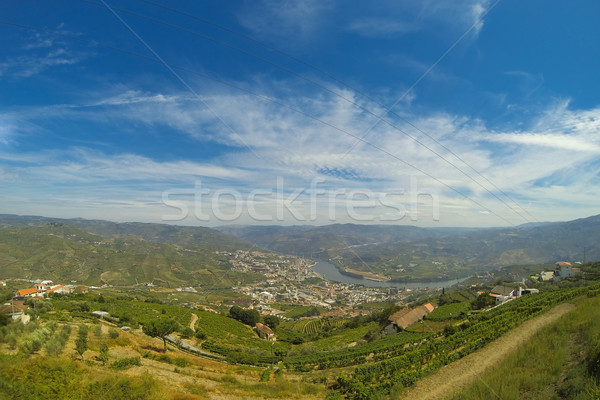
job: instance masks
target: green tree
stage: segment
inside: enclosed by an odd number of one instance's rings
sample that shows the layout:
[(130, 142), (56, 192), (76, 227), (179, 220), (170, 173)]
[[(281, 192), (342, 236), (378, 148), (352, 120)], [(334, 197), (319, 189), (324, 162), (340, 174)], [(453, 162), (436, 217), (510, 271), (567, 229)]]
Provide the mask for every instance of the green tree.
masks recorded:
[(83, 360), (83, 355), (88, 348), (87, 341), (86, 337), (82, 336), (80, 336), (76, 339), (75, 344), (76, 352), (80, 355), (82, 360)]
[(273, 330), (275, 331), (281, 320), (277, 316), (271, 315), (268, 315), (264, 316), (264, 323)]
[(99, 355), (99, 360), (103, 363), (101, 364), (105, 365), (109, 358), (109, 349), (107, 344), (106, 343), (102, 343), (100, 346)]
[(109, 338), (113, 339), (117, 339), (119, 336), (119, 331), (116, 329), (111, 327), (108, 332)]
[(153, 337), (157, 337), (162, 339), (164, 344), (164, 352), (166, 352), (166, 336), (170, 334), (176, 330), (178, 326), (177, 322), (171, 319), (165, 318), (159, 318), (145, 323), (143, 326), (143, 332), (147, 335)]
[(5, 326), (12, 322), (10, 315), (6, 314), (0, 314), (0, 326)]
[(471, 302), (471, 307), (476, 310), (491, 306), (495, 304), (495, 298), (491, 296), (490, 296), (488, 292), (484, 292), (486, 293), (481, 294), (475, 299)]
[(194, 336), (195, 332), (189, 327), (185, 327), (180, 330), (181, 336), (186, 339)]
[(247, 310), (242, 308), (238, 306), (232, 306), (229, 312), (230, 317), (239, 321), (247, 325), (254, 326), (258, 322), (260, 322), (260, 314), (255, 310)]

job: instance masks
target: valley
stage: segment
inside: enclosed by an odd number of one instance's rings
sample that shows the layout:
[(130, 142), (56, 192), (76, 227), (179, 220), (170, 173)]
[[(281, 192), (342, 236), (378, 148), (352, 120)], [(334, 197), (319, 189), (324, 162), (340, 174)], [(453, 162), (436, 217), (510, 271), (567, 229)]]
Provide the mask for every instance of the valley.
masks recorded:
[[(600, 292), (600, 263), (587, 262), (510, 265), (479, 267), (472, 276), (453, 281), (387, 280), (355, 270), (344, 276), (337, 265), (261, 248), (237, 237), (228, 242), (224, 233), (202, 229), (202, 240), (192, 241), (187, 236), (195, 231), (150, 225), (150, 234), (144, 225), (122, 227), (118, 224), (91, 222), (4, 217), (0, 235), (0, 293), (5, 302), (0, 332), (0, 384), (12, 398), (29, 393), (42, 397), (58, 378), (62, 398), (78, 398), (107, 391), (116, 399), (139, 392), (139, 398), (191, 398), (206, 399), (253, 398), (360, 399), (393, 398), (441, 398), (439, 394), (458, 395), (474, 384), (473, 377), (490, 373), (487, 366), (505, 362), (515, 350), (514, 343), (529, 343), (541, 328), (557, 323), (561, 317), (592, 302)], [(569, 265), (569, 275), (541, 282), (541, 272), (555, 269), (560, 265)], [(22, 369), (37, 370), (26, 387), (14, 379)], [(342, 275), (340, 281), (328, 280), (322, 265)], [(591, 353), (592, 340), (581, 344), (583, 354)], [(580, 390), (592, 390), (593, 377)]]

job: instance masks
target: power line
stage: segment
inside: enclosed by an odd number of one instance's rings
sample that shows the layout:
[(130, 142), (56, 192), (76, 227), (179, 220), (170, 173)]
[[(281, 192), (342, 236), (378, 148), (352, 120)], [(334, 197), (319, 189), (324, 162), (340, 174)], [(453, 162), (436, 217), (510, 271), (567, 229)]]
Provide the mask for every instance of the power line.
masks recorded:
[(161, 63), (165, 67), (175, 76), (178, 81), (182, 84), (217, 118), (233, 135), (238, 137), (241, 142), (258, 158), (262, 158), (257, 154), (254, 151), (235, 130), (212, 109), (196, 92), (161, 56), (133, 29), (103, 0), (100, 0), (109, 11), (133, 34)]
[[(489, 193), (528, 222), (530, 221), (514, 208), (498, 196), (443, 156), (430, 148), (420, 141), (384, 119), (385, 114), (391, 114), (402, 120), (450, 153), (494, 188), (505, 197), (530, 216), (533, 220), (538, 221), (526, 209), (521, 206), (505, 192), (458, 155), (442, 143), (416, 126), (411, 122), (391, 110), (438, 65), (477, 25), (480, 21), (496, 7), (501, 0), (498, 0), (493, 4), (446, 50), (404, 93), (390, 108), (386, 107), (366, 94), (335, 77), (326, 71), (265, 43), (216, 23), (212, 22), (189, 13), (148, 0), (137, 0), (187, 17), (217, 28), (258, 44), (272, 51), (287, 57), (316, 71), (352, 90), (379, 106), (383, 107), (387, 112), (379, 116), (357, 103), (315, 81), (305, 77), (287, 68), (281, 66), (271, 61), (227, 44), (202, 35), (201, 36), (213, 42), (236, 50), (274, 66), (284, 71), (309, 82), (339, 97), (369, 114), (377, 118), (377, 122), (365, 133), (364, 138), (380, 122), (384, 122), (419, 144), (449, 164)], [(200, 35), (196, 32), (140, 14), (134, 13), (137, 17), (153, 20), (158, 23), (164, 24), (173, 28), (183, 30), (189, 33)], [(356, 146), (352, 146), (346, 154), (350, 152)]]
[[(360, 141), (375, 149), (408, 166), (442, 185), (486, 211), (504, 221), (510, 225), (514, 226), (515, 224), (476, 200), (415, 165), (408, 162), (400, 158), (394, 154), (356, 135), (319, 118), (307, 112), (287, 104), (279, 100), (257, 93), (245, 88), (240, 87), (218, 78), (183, 67), (175, 66), (171, 66), (167, 64), (169, 70), (178, 77), (182, 79), (174, 70), (178, 70), (200, 76), (235, 89), (245, 92), (256, 97), (283, 107), (304, 116)], [(25, 25), (8, 22), (0, 20), (0, 24), (27, 29), (37, 30), (64, 36), (80, 41), (88, 42), (108, 49), (117, 51), (121, 53), (133, 56), (164, 65), (164, 61), (159, 57), (154, 58), (144, 55), (128, 51), (121, 50), (113, 46), (105, 46), (94, 40), (86, 40), (62, 33), (43, 28), (38, 28)], [(190, 87), (193, 94), (199, 99), (199, 95)], [(186, 87), (189, 86), (186, 82)]]
[[(244, 38), (310, 67), (353, 90), (386, 110), (382, 115), (377, 115), (363, 106), (316, 81), (306, 77), (288, 68), (282, 66), (248, 51), (189, 29), (142, 14), (121, 8), (114, 9), (142, 19), (193, 35), (223, 47), (229, 48), (273, 66), (291, 75), (304, 80), (340, 98), (378, 120), (362, 135), (363, 139), (381, 122), (393, 128), (429, 151), (437, 157), (444, 161), (491, 195), (527, 222), (532, 222), (518, 210), (520, 209), (526, 213), (535, 221), (538, 221), (505, 192), (473, 167), (465, 160), (439, 141), (396, 113), (391, 110), (411, 90), (419, 83), (477, 26), (479, 19), (453, 43), (413, 84), (391, 107), (387, 108), (373, 99), (322, 70), (274, 47), (225, 27), (211, 22), (188, 13), (147, 0), (138, 0), (146, 3), (177, 13)], [(483, 179), (505, 197), (519, 208), (514, 207), (447, 158), (424, 143), (406, 132), (394, 124), (384, 119), (386, 114), (391, 114), (399, 118), (446, 150)], [(498, 0), (483, 13), (480, 18), (484, 17), (502, 0)], [(354, 145), (346, 152), (342, 158), (352, 151), (360, 141), (356, 141)], [(87, 3), (99, 5), (95, 1), (88, 0), (80, 0)]]

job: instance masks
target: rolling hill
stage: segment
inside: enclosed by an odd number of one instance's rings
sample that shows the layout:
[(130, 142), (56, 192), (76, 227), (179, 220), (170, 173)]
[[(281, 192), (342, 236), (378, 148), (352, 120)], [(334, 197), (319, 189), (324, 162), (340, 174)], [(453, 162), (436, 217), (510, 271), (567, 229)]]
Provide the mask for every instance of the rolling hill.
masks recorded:
[(559, 260), (574, 261), (591, 261), (600, 259), (600, 247), (596, 239), (600, 236), (600, 215), (566, 222), (529, 224), (514, 227), (480, 229), (422, 228), (411, 226), (396, 226), (337, 224), (322, 226), (228, 226), (217, 229), (145, 223), (117, 223), (99, 220), (63, 219), (28, 216), (0, 215), (0, 267), (12, 276), (22, 277), (39, 271), (43, 265), (52, 280), (56, 277), (96, 284), (103, 282), (126, 284), (156, 279), (173, 284), (188, 282), (192, 284), (210, 283), (221, 270), (229, 268), (215, 251), (255, 248), (264, 248), (275, 252), (331, 261), (341, 267), (367, 272), (384, 274), (397, 281), (422, 280), (438, 280), (463, 277), (503, 266), (553, 263)]
[(552, 263), (558, 260), (581, 261), (600, 260), (600, 247), (597, 240), (600, 235), (600, 215), (566, 222), (529, 224), (508, 228), (471, 229), (421, 228), (409, 226), (366, 226), (349, 224), (315, 227), (251, 226), (218, 228), (223, 232), (245, 239), (270, 250), (316, 258), (331, 260), (340, 266), (366, 271), (387, 274), (393, 279), (403, 280), (418, 279), (440, 279), (460, 277), (501, 266)]
[[(129, 234), (125, 235), (101, 236), (78, 227), (57, 222), (51, 222), (45, 225), (33, 225), (0, 228), (0, 268), (3, 278), (46, 279), (68, 283), (72, 281), (92, 285), (101, 285), (105, 283), (115, 285), (131, 285), (136, 283), (151, 282), (165, 286), (197, 286), (208, 285), (231, 286), (240, 281), (245, 282), (260, 278), (251, 274), (236, 273), (231, 270), (227, 259), (217, 253), (217, 250), (234, 250), (239, 240), (232, 240), (230, 245), (208, 240), (193, 242), (193, 238), (178, 237), (184, 233), (176, 231), (176, 243), (169, 243), (147, 240), (140, 236)], [(150, 235), (160, 230), (145, 230)], [(190, 245), (185, 247), (179, 244), (190, 241)], [(217, 238), (221, 239), (222, 234), (217, 234)]]

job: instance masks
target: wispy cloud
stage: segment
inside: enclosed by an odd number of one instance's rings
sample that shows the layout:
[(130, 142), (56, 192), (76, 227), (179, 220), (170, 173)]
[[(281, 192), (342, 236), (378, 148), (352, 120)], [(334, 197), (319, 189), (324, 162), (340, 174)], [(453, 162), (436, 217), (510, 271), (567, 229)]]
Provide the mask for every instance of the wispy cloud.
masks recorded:
[[(73, 50), (66, 45), (64, 41), (56, 39), (55, 35), (41, 33), (37, 33), (25, 41), (19, 55), (7, 55), (4, 59), (0, 59), (0, 77), (7, 77), (21, 79), (37, 75), (48, 69), (79, 63), (86, 56), (84, 52)], [(61, 31), (62, 34), (73, 34), (65, 31)]]
[(365, 8), (363, 16), (348, 23), (347, 29), (368, 37), (382, 37), (405, 34), (424, 30), (439, 31), (441, 26), (446, 30), (450, 29), (455, 32), (464, 31), (472, 26), (474, 35), (478, 35), (483, 27), (483, 17), (491, 2), (487, 0), (462, 0), (458, 1), (450, 0), (426, 0), (421, 2), (407, 1), (383, 1)]
[[(367, 189), (375, 194), (390, 191), (409, 193), (415, 179), (419, 188), (432, 189), (441, 195), (442, 215), (447, 215), (446, 225), (459, 224), (463, 215), (484, 212), (456, 190), (519, 223), (524, 221), (465, 175), (469, 176), (493, 192), (498, 191), (473, 172), (472, 167), (478, 170), (505, 192), (517, 197), (542, 216), (544, 207), (553, 202), (577, 201), (578, 195), (562, 196), (563, 190), (582, 188), (595, 177), (591, 175), (567, 174), (595, 160), (600, 150), (599, 133), (600, 109), (573, 110), (564, 102), (527, 123), (523, 130), (491, 131), (483, 121), (466, 116), (434, 112), (406, 117), (438, 142), (426, 138), (403, 120), (394, 122), (402, 131), (380, 123), (369, 138), (371, 145), (362, 143), (346, 157), (345, 152), (356, 140), (352, 135), (359, 135), (372, 125), (373, 119), (362, 110), (335, 96), (305, 97), (296, 95), (284, 100), (291, 109), (250, 96), (215, 92), (204, 97), (215, 112), (228, 123), (250, 148), (243, 145), (192, 97), (185, 94), (146, 92), (125, 89), (105, 97), (93, 98), (87, 104), (54, 106), (41, 111), (35, 107), (9, 116), (31, 124), (33, 129), (41, 113), (45, 121), (64, 118), (95, 121), (101, 115), (121, 134), (128, 135), (128, 126), (169, 125), (198, 143), (228, 143), (232, 148), (203, 162), (189, 160), (162, 160), (132, 151), (109, 154), (83, 147), (21, 154), (0, 153), (0, 166), (5, 177), (16, 176), (30, 187), (15, 189), (14, 196), (23, 191), (55, 194), (73, 191), (84, 201), (102, 201), (102, 189), (114, 194), (122, 189), (127, 195), (113, 197), (136, 205), (138, 200), (159, 202), (162, 191), (172, 188), (192, 188), (198, 180), (212, 191), (235, 188), (246, 196), (252, 189), (269, 189), (276, 186), (278, 177), (290, 188), (308, 188), (315, 178), (321, 180), (321, 188), (329, 190), (348, 190)], [(402, 133), (408, 132), (436, 151), (437, 156)], [(581, 193), (581, 201), (586, 204), (592, 195)], [(439, 143), (452, 149), (460, 158), (448, 153)], [(492, 224), (504, 224), (491, 214)], [(456, 165), (460, 170), (447, 163), (439, 155)], [(559, 120), (562, 132), (555, 131)], [(298, 108), (302, 113), (294, 112), (291, 108)], [(349, 91), (344, 97), (354, 97)]]
[(287, 0), (283, 1), (265, 0), (249, 2), (238, 15), (240, 22), (260, 38), (272, 42), (280, 43), (288, 41), (303, 42), (312, 38), (326, 20), (328, 13), (334, 8), (335, 2), (327, 2), (316, 0), (299, 1)]

